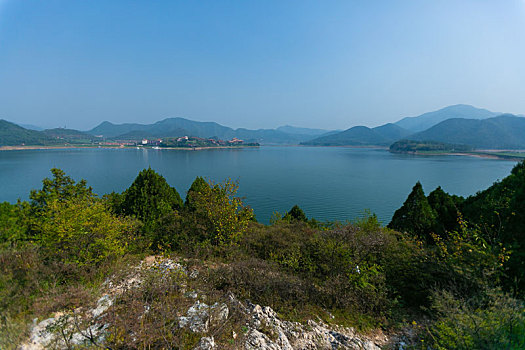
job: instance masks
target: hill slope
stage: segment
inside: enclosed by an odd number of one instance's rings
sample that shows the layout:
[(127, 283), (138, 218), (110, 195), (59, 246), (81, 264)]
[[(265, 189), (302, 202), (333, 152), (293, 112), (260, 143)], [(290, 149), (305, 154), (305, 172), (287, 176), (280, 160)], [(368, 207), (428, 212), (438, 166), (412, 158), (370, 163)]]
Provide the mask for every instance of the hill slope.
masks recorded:
[(436, 111), (425, 113), (419, 116), (413, 117), (406, 117), (395, 123), (397, 125), (413, 132), (419, 132), (427, 129), (445, 120), (453, 118), (476, 119), (485, 119), (497, 116), (501, 113), (492, 112), (485, 109), (480, 109), (469, 105), (459, 104), (457, 105), (449, 106)]
[(370, 128), (363, 126), (356, 126), (341, 132), (316, 138), (312, 140), (300, 143), (303, 145), (328, 146), (387, 146), (393, 142), (410, 134), (410, 132), (394, 124), (389, 123), (375, 128)]
[(73, 142), (78, 143), (91, 142), (97, 140), (98, 138), (92, 135), (76, 130), (72, 129), (58, 128), (53, 129), (47, 129), (42, 131), (43, 134), (54, 139), (59, 140), (63, 142)]
[(52, 144), (56, 142), (50, 137), (39, 131), (31, 130), (26, 129), (16, 124), (0, 119), (0, 146), (7, 146), (30, 145), (41, 145)]
[(462, 144), (469, 145), (476, 148), (503, 149), (521, 149), (525, 148), (525, 118), (507, 114), (483, 120), (465, 119), (457, 118), (444, 121), (434, 126), (427, 130), (409, 136), (408, 139), (421, 141), (426, 140), (436, 141), (454, 144)]

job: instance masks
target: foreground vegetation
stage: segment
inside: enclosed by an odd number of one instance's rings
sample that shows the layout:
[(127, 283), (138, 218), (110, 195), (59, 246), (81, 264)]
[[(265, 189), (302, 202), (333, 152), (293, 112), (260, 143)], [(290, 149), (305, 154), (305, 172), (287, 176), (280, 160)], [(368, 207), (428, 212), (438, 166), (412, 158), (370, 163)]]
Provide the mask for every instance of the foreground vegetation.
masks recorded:
[[(525, 252), (525, 163), (519, 163), (509, 176), (486, 190), (466, 199), (449, 195), (439, 188), (426, 196), (419, 182), (387, 227), (382, 227), (372, 213), (352, 223), (322, 223), (308, 218), (297, 205), (283, 215), (276, 214), (270, 225), (257, 224), (252, 210), (236, 197), (237, 184), (231, 181), (215, 184), (198, 177), (188, 191), (184, 201), (176, 190), (152, 169), (144, 169), (126, 191), (97, 197), (85, 181), (76, 182), (59, 169), (52, 169), (52, 178), (44, 179), (42, 188), (31, 192), (29, 202), (0, 203), (0, 348), (10, 348), (27, 337), (28, 326), (34, 317), (45, 318), (55, 311), (75, 310), (92, 302), (108, 277), (113, 276), (153, 254), (180, 258), (203, 271), (194, 288), (205, 291), (211, 300), (232, 293), (238, 298), (273, 307), (281, 317), (300, 322), (319, 317), (326, 322), (347, 325), (366, 331), (380, 328), (391, 335), (409, 330), (413, 348), (451, 349), (519, 349), (525, 347), (525, 317), (523, 301)], [(177, 316), (173, 306), (185, 302), (174, 281), (164, 278), (151, 278), (143, 288), (121, 298), (114, 307), (105, 345), (111, 348), (189, 348), (195, 345), (195, 337), (171, 326)], [(235, 348), (233, 339), (220, 338), (221, 346)], [(142, 318), (143, 303), (148, 303), (148, 317)]]

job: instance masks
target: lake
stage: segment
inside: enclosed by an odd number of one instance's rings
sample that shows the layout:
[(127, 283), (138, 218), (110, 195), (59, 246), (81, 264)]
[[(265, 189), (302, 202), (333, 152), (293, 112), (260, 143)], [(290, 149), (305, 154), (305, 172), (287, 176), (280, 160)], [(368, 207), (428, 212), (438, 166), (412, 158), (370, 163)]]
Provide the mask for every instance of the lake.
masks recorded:
[(50, 176), (51, 167), (58, 167), (77, 180), (84, 178), (99, 195), (115, 191), (120, 192), (128, 188), (140, 170), (149, 166), (164, 176), (170, 184), (176, 188), (183, 197), (196, 176), (202, 176), (217, 182), (229, 178), (239, 181), (239, 193), (254, 210), (258, 220), (267, 224), (274, 211), (284, 213), (297, 203), (309, 217), (314, 217), (320, 220), (351, 220), (363, 215), (366, 209), (376, 214), (383, 223), (388, 223), (395, 210), (401, 206), (417, 180), (421, 182), (427, 194), (438, 186), (450, 193), (465, 196), (473, 194), (508, 175), (517, 162), (464, 156), (419, 156), (392, 154), (383, 149), (348, 148), (338, 147), (273, 147), (267, 146), (258, 148), (201, 150), (197, 151), (177, 150), (129, 149), (77, 149), (0, 151), (0, 201), (15, 202), (18, 198), (27, 199), (31, 189), (41, 188), (41, 179)]

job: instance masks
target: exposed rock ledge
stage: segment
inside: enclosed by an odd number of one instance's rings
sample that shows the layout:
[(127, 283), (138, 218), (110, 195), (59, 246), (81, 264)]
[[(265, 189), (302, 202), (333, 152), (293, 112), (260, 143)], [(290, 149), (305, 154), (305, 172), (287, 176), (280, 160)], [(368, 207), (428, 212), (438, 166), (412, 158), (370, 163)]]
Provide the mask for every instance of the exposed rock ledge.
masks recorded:
[[(230, 294), (225, 302), (208, 305), (199, 299), (199, 295), (192, 291), (188, 293), (188, 298), (197, 299), (184, 315), (179, 317), (179, 327), (203, 335), (194, 350), (209, 350), (221, 348), (216, 343), (213, 335), (207, 334), (209, 327), (226, 321), (235, 313), (246, 321), (243, 334), (232, 334), (233, 339), (239, 339), (244, 349), (249, 350), (259, 349), (274, 350), (317, 349), (380, 349), (389, 340), (384, 336), (372, 340), (357, 334), (353, 328), (329, 325), (311, 320), (305, 324), (281, 320), (272, 308), (239, 301), (234, 295)], [(20, 350), (65, 349), (77, 346), (97, 345), (103, 347), (107, 329), (109, 325), (104, 322), (104, 315), (112, 307), (115, 296), (127, 289), (108, 282), (108, 293), (102, 296), (93, 309), (80, 310), (67, 314), (60, 311), (52, 317), (39, 322), (35, 320), (30, 331), (30, 336), (25, 343), (20, 345)], [(153, 265), (168, 270), (176, 269), (186, 274), (184, 266), (167, 259)], [(140, 273), (131, 274), (126, 284), (126, 288), (136, 288), (141, 285)], [(151, 264), (142, 264), (135, 271), (150, 268)]]

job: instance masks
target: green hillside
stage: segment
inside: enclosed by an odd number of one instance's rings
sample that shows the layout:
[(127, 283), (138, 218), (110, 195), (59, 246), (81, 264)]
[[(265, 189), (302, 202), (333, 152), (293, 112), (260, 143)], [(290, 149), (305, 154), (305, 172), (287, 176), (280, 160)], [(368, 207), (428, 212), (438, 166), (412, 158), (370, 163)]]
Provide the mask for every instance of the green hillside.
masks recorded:
[(525, 148), (525, 118), (507, 114), (483, 120), (465, 119), (449, 119), (440, 123), (425, 131), (411, 135), (407, 138), (413, 140), (430, 140), (453, 144), (465, 144), (480, 149), (518, 149)]
[(2, 119), (0, 122), (0, 146), (8, 146), (31, 145), (45, 145), (52, 144), (56, 143), (52, 138), (48, 136), (41, 132), (33, 130), (29, 130), (15, 124)]
[(501, 113), (492, 112), (485, 109), (480, 109), (469, 105), (459, 104), (457, 105), (449, 106), (436, 111), (425, 113), (416, 117), (406, 117), (395, 123), (396, 125), (414, 132), (419, 132), (427, 129), (445, 120), (453, 118), (476, 119), (484, 119), (496, 116)]
[(387, 146), (391, 143), (411, 133), (396, 125), (390, 123), (372, 129), (364, 126), (357, 126), (341, 132), (324, 136), (308, 141), (300, 143), (303, 145), (326, 146)]
[(425, 153), (448, 152), (462, 152), (469, 151), (472, 149), (470, 146), (449, 144), (435, 141), (420, 141), (402, 140), (394, 143), (389, 148), (390, 152), (395, 153)]
[(47, 129), (41, 132), (45, 135), (56, 140), (56, 142), (79, 143), (90, 143), (101, 139), (95, 136), (73, 129), (57, 128), (54, 129)]

